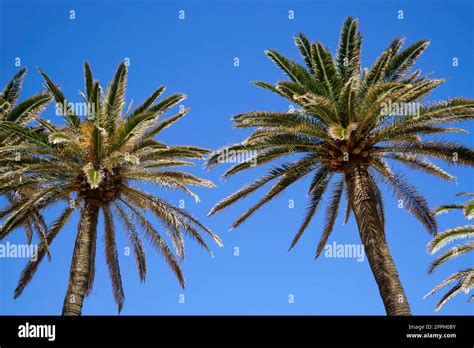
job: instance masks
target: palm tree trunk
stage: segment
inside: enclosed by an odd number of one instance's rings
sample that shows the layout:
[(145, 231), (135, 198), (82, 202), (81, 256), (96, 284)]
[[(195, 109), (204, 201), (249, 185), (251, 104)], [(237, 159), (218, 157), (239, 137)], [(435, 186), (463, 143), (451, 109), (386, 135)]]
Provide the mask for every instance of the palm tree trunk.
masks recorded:
[(85, 201), (81, 213), (78, 231), (75, 244), (74, 251), (71, 263), (69, 282), (67, 291), (63, 306), (62, 315), (75, 316), (81, 315), (84, 298), (88, 290), (91, 270), (90, 263), (95, 241), (99, 212), (99, 206), (96, 202), (92, 201)]
[(361, 239), (364, 246), (366, 255), (373, 274), (379, 288), (379, 291), (385, 307), (387, 315), (411, 315), (409, 304), (395, 265), (389, 250), (386, 240), (384, 226), (377, 209), (375, 184), (366, 167), (360, 164), (354, 166), (346, 171), (345, 176), (348, 187), (351, 204), (358, 226)]

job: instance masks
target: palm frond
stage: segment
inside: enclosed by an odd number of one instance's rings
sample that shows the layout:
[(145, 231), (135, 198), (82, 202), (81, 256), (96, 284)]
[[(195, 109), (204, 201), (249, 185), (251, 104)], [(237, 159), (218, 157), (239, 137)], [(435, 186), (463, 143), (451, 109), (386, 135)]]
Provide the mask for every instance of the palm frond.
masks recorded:
[(298, 180), (310, 173), (314, 166), (314, 159), (311, 157), (307, 157), (289, 165), (283, 165), (282, 168), (284, 172), (278, 182), (274, 184), (272, 188), (268, 191), (260, 201), (252, 207), (234, 222), (230, 229), (230, 231), (234, 229), (242, 223), (249, 217), (259, 208), (266, 203), (276, 196), (281, 193), (289, 186)]
[(470, 243), (470, 244), (463, 245), (458, 247), (454, 247), (444, 253), (436, 258), (430, 265), (429, 270), (428, 268), (428, 273), (433, 273), (436, 269), (447, 261), (470, 251), (474, 250), (474, 243)]
[(4, 102), (0, 107), (0, 108), (2, 114), (7, 113), (16, 103), (20, 95), (21, 90), (23, 82), (27, 72), (26, 68), (21, 68), (13, 77), (7, 85), (0, 94), (0, 100)]
[(117, 303), (119, 312), (121, 311), (125, 298), (123, 289), (119, 263), (118, 254), (115, 237), (115, 228), (112, 213), (110, 207), (107, 206), (102, 208), (104, 218), (104, 222), (105, 228), (104, 236), (106, 259), (112, 284), (112, 286), (115, 302)]
[(114, 202), (114, 207), (127, 235), (128, 239), (132, 246), (139, 275), (141, 281), (144, 282), (146, 278), (147, 269), (147, 265), (145, 251), (141, 240), (134, 225), (130, 216), (123, 210), (121, 206)]
[(321, 236), (320, 240), (316, 249), (316, 258), (319, 256), (327, 242), (333, 230), (334, 226), (338, 213), (340, 200), (343, 192), (345, 183), (343, 175), (333, 188), (331, 200), (327, 207), (326, 211), (326, 215), (325, 226)]
[(356, 77), (360, 74), (360, 65), (361, 43), (361, 36), (358, 29), (358, 20), (348, 16), (343, 25), (339, 41), (339, 45), (336, 60), (339, 73), (344, 83), (350, 80), (351, 78)]
[(178, 262), (174, 256), (164, 240), (150, 222), (135, 208), (128, 202), (128, 206), (132, 212), (134, 217), (140, 225), (145, 232), (148, 239), (155, 249), (161, 253), (164, 257), (173, 272), (177, 278), (181, 286), (184, 288), (185, 282), (183, 274)]
[(310, 201), (308, 205), (305, 217), (301, 226), (297, 233), (293, 239), (289, 249), (290, 250), (294, 247), (301, 237), (304, 232), (311, 221), (320, 204), (322, 197), (326, 190), (329, 184), (331, 177), (328, 172), (325, 168), (321, 168), (316, 172), (314, 176), (311, 184), (310, 195)]
[(432, 239), (428, 245), (428, 252), (432, 254), (436, 253), (439, 250), (450, 243), (456, 240), (468, 238), (474, 238), (474, 225), (467, 225), (463, 226), (446, 230), (442, 233), (438, 234)]
[(393, 190), (396, 195), (403, 203), (404, 208), (406, 209), (425, 226), (428, 232), (434, 235), (437, 233), (437, 224), (429, 208), (425, 198), (410, 184), (399, 174), (395, 174), (395, 175), (379, 171), (385, 181)]
[(384, 74), (384, 79), (393, 81), (404, 77), (405, 75), (414, 64), (419, 57), (426, 49), (429, 45), (429, 41), (425, 40), (421, 40), (419, 41), (400, 52), (392, 58)]
[(54, 83), (49, 77), (49, 76), (40, 69), (38, 69), (41, 74), (45, 80), (45, 86), (53, 98), (59, 106), (58, 110), (62, 110), (62, 114), (65, 119), (73, 131), (76, 131), (79, 126), (81, 122), (80, 118), (67, 108), (65, 110), (64, 106), (68, 103), (64, 95), (58, 87)]
[(47, 243), (41, 242), (38, 248), (37, 254), (34, 260), (30, 260), (25, 267), (22, 272), (18, 283), (14, 291), (14, 299), (18, 298), (22, 293), (33, 277), (37, 270), (41, 262), (48, 251), (50, 246), (55, 238), (62, 229), (67, 223), (74, 210), (75, 209), (69, 208), (64, 209), (60, 215), (51, 225), (48, 231), (46, 238)]
[(459, 204), (451, 204), (447, 205), (443, 205), (439, 206), (433, 210), (433, 213), (436, 215), (443, 214), (455, 209), (463, 209), (464, 207), (463, 205)]
[(114, 76), (113, 81), (109, 85), (106, 91), (104, 102), (104, 109), (106, 117), (105, 121), (105, 129), (107, 129), (108, 133), (111, 134), (114, 132), (118, 120), (125, 105), (125, 95), (127, 76), (127, 68), (124, 61), (122, 62), (117, 69)]
[(404, 154), (392, 154), (385, 157), (401, 162), (414, 169), (417, 169), (425, 172), (429, 174), (434, 175), (446, 180), (450, 181), (454, 181), (456, 178), (432, 163), (423, 159), (422, 157), (414, 155)]

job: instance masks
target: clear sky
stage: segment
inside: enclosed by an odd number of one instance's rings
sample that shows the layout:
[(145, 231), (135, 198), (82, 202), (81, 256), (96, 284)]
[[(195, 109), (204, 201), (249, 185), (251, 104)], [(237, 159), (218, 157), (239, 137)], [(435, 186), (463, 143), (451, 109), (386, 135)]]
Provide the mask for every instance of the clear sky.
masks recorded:
[[(0, 0), (0, 85), (4, 86), (17, 69), (14, 59), (21, 58), (21, 65), (29, 68), (22, 99), (42, 89), (42, 79), (35, 68), (40, 67), (60, 85), (70, 101), (81, 101), (78, 91), (83, 89), (83, 60), (89, 60), (95, 75), (105, 88), (121, 59), (130, 58), (127, 100), (138, 104), (160, 85), (166, 85), (168, 94), (182, 90), (189, 96), (184, 105), (193, 109), (186, 117), (164, 133), (161, 139), (169, 144), (191, 144), (214, 149), (243, 139), (249, 132), (231, 128), (230, 117), (235, 114), (255, 110), (288, 110), (288, 102), (251, 84), (252, 79), (274, 82), (285, 77), (264, 54), (265, 49), (274, 48), (291, 58), (301, 60), (291, 37), (303, 31), (312, 41), (321, 40), (334, 54), (343, 20), (349, 15), (359, 18), (363, 37), (362, 60), (364, 67), (370, 66), (381, 51), (397, 36), (406, 37), (408, 45), (422, 38), (431, 39), (431, 44), (416, 66), (438, 77), (445, 77), (449, 81), (428, 97), (427, 102), (459, 96), (474, 97), (473, 36), (473, 6), (471, 1), (212, 1), (46, 1)], [(126, 297), (123, 315), (202, 314), (386, 314), (367, 260), (326, 258), (314, 259), (314, 252), (321, 233), (325, 208), (320, 210), (299, 243), (291, 252), (286, 251), (303, 218), (308, 181), (298, 183), (232, 233), (227, 231), (233, 220), (262, 195), (262, 191), (209, 219), (205, 215), (216, 202), (264, 172), (266, 168), (258, 168), (226, 181), (219, 180), (227, 165), (206, 172), (198, 165), (190, 170), (216, 182), (218, 189), (198, 189), (202, 202), (196, 205), (192, 200), (175, 192), (152, 189), (154, 193), (176, 204), (183, 198), (187, 209), (222, 237), (225, 247), (216, 251), (213, 259), (189, 239), (186, 245), (187, 255), (183, 267), (188, 287), (183, 292), (163, 260), (147, 244), (149, 273), (145, 285), (139, 282), (133, 257), (121, 255), (121, 267)], [(443, 266), (431, 277), (426, 271), (432, 257), (425, 253), (429, 235), (413, 217), (398, 207), (390, 192), (383, 187), (387, 216), (387, 239), (414, 314), (432, 314), (439, 296), (423, 300), (422, 296), (447, 276), (472, 264), (472, 257), (464, 256)], [(52, 244), (52, 262), (45, 260), (20, 299), (14, 300), (12, 294), (26, 259), (0, 259), (0, 314), (60, 314), (67, 284), (77, 221), (77, 215)], [(428, 199), (430, 206), (459, 201), (454, 193), (474, 190), (471, 168), (442, 166), (458, 177), (457, 185), (405, 170), (406, 175)], [(98, 239), (95, 288), (85, 302), (83, 314), (117, 314), (104, 258), (103, 241)], [(329, 243), (360, 244), (354, 217), (344, 227), (340, 215)], [(472, 305), (462, 293), (445, 305), (440, 314), (474, 314)], [(439, 216), (440, 230), (466, 224), (460, 212)], [(25, 243), (24, 233), (18, 230), (0, 243)], [(473, 146), (472, 135), (461, 134), (448, 138)], [(121, 251), (129, 244), (119, 228), (118, 246)], [(43, 115), (55, 122), (61, 121), (49, 107)], [(48, 222), (56, 215), (57, 208), (45, 212)], [(185, 10), (185, 20), (179, 20), (179, 10)], [(459, 65), (453, 68), (453, 57), (458, 57)], [(185, 304), (179, 302), (180, 294), (185, 294)], [(75, 19), (70, 19), (70, 10), (75, 10)], [(289, 200), (294, 200), (294, 209), (289, 208)], [(472, 123), (463, 125), (473, 131)], [(290, 9), (295, 19), (288, 19)], [(236, 56), (240, 65), (234, 66)], [(398, 18), (401, 9), (404, 19)]]

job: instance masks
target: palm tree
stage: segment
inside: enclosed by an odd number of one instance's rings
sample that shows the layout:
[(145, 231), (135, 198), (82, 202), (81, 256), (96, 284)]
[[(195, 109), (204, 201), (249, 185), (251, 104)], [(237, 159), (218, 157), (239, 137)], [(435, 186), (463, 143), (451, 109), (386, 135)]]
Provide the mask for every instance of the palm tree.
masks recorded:
[[(424, 296), (424, 298), (432, 295), (440, 289), (456, 281), (457, 282), (441, 299), (438, 303), (435, 310), (438, 311), (447, 301), (463, 290), (467, 295), (474, 285), (474, 268), (471, 267), (455, 273), (446, 279)], [(461, 239), (468, 239), (474, 237), (474, 225), (468, 225), (450, 229), (439, 234), (429, 242), (428, 247), (429, 254), (433, 254), (454, 241)], [(430, 274), (447, 261), (461, 255), (474, 250), (474, 242), (469, 242), (459, 246), (453, 247), (436, 258), (431, 264), (428, 271)], [(470, 219), (474, 218), (474, 199), (471, 199), (464, 204), (458, 204), (442, 205), (434, 210), (434, 214), (440, 214), (457, 209), (462, 210), (466, 219)], [(463, 193), (458, 194), (457, 196), (468, 196), (473, 197), (474, 193)], [(468, 298), (468, 302), (473, 299), (474, 295), (472, 295)]]
[[(59, 107), (66, 124), (58, 127), (43, 121), (44, 132), (34, 132), (12, 122), (5, 121), (0, 123), (0, 131), (12, 133), (24, 140), (21, 144), (8, 146), (9, 153), (21, 152), (23, 156), (21, 163), (7, 162), (13, 169), (9, 174), (10, 181), (1, 180), (0, 189), (9, 191), (21, 188), (35, 187), (36, 191), (28, 197), (7, 207), (8, 214), (0, 229), (1, 240), (27, 220), (35, 210), (42, 210), (53, 205), (66, 203), (55, 220), (50, 224), (45, 240), (40, 242), (37, 258), (30, 260), (23, 271), (14, 294), (16, 299), (31, 280), (50, 245), (77, 208), (80, 215), (76, 239), (71, 263), (68, 287), (62, 311), (63, 315), (81, 315), (84, 297), (92, 290), (95, 272), (95, 261), (99, 212), (103, 214), (105, 254), (113, 289), (114, 298), (120, 313), (125, 299), (122, 284), (116, 240), (116, 220), (121, 224), (133, 250), (140, 280), (145, 281), (147, 269), (144, 247), (139, 232), (139, 228), (154, 248), (161, 253), (183, 288), (185, 283), (179, 263), (184, 257), (183, 235), (189, 236), (210, 252), (201, 234), (206, 233), (221, 246), (220, 239), (191, 215), (160, 198), (138, 188), (134, 184), (141, 182), (155, 183), (161, 187), (182, 190), (198, 201), (197, 196), (187, 186), (214, 187), (212, 182), (173, 168), (193, 164), (192, 159), (201, 159), (209, 150), (193, 146), (167, 146), (154, 137), (183, 117), (189, 110), (184, 110), (162, 121), (157, 122), (167, 110), (185, 99), (185, 95), (179, 93), (155, 102), (166, 88), (160, 87), (138, 107), (124, 115), (127, 68), (124, 63), (120, 64), (104, 95), (98, 81), (94, 80), (89, 65), (85, 62), (85, 91), (82, 95), (87, 106), (86, 117), (76, 115), (60, 90), (44, 72), (40, 71), (45, 80), (45, 85)], [(159, 219), (162, 230), (168, 234), (172, 242), (176, 257), (163, 237), (144, 214), (149, 211)]]
[[(35, 95), (18, 104), (17, 103), (21, 93), (23, 82), (27, 72), (26, 68), (21, 68), (13, 77), (0, 94), (0, 123), (5, 121), (15, 123), (21, 126), (26, 126), (37, 119), (38, 114), (42, 112), (49, 103), (51, 99), (47, 93), (42, 92)], [(47, 227), (42, 215), (36, 210), (29, 218), (25, 220), (22, 226), (25, 232), (28, 243), (30, 244), (34, 233), (44, 239)], [(3, 153), (1, 149), (10, 145), (17, 144), (22, 140), (16, 136), (7, 132), (0, 132), (0, 174), (3, 175), (9, 172), (11, 168), (4, 165), (11, 159), (11, 155)], [(22, 189), (10, 191), (0, 191), (6, 195), (8, 201), (12, 203), (23, 199), (34, 192), (34, 186), (29, 189)], [(21, 157), (18, 153), (14, 158), (17, 161), (21, 161)], [(37, 126), (30, 129), (33, 131), (37, 131), (41, 128)], [(0, 218), (4, 217), (5, 211), (0, 211)]]
[[(458, 98), (431, 105), (420, 105), (416, 115), (397, 116), (394, 105), (410, 105), (420, 100), (445, 81), (421, 76), (419, 70), (409, 74), (410, 69), (428, 45), (428, 41), (422, 40), (402, 50), (404, 39), (396, 38), (379, 57), (370, 69), (360, 70), (361, 37), (357, 20), (348, 17), (343, 26), (336, 58), (319, 42), (312, 43), (302, 34), (295, 35), (294, 40), (307, 67), (286, 58), (275, 50), (267, 50), (266, 54), (290, 79), (273, 84), (262, 82), (254, 82), (258, 86), (273, 92), (301, 107), (290, 112), (255, 111), (233, 116), (234, 126), (238, 128), (259, 127), (241, 143), (229, 145), (213, 153), (208, 159), (207, 166), (211, 168), (226, 160), (226, 156), (247, 152), (255, 156), (235, 165), (224, 174), (225, 178), (255, 166), (262, 165), (286, 156), (297, 155), (296, 159), (270, 169), (268, 173), (216, 204), (208, 215), (217, 213), (272, 181), (277, 180), (262, 199), (234, 222), (231, 230), (243, 223), (262, 206), (280, 194), (293, 183), (311, 174), (312, 180), (308, 191), (309, 203), (303, 223), (293, 240), (290, 249), (294, 247), (308, 226), (318, 208), (331, 180), (335, 180), (326, 214), (326, 224), (316, 251), (316, 258), (320, 254), (333, 229), (342, 195), (347, 193), (346, 222), (352, 209), (357, 222), (361, 239), (387, 313), (391, 315), (410, 315), (410, 308), (387, 244), (384, 226), (384, 210), (379, 182), (385, 182), (404, 203), (404, 207), (418, 219), (432, 235), (436, 233), (437, 225), (424, 197), (399, 174), (393, 172), (387, 160), (399, 162), (410, 167), (452, 181), (452, 176), (425, 158), (432, 157), (453, 164), (474, 165), (474, 153), (470, 148), (451, 142), (422, 140), (421, 135), (465, 131), (458, 128), (442, 128), (439, 124), (471, 119), (474, 115), (474, 100)], [(387, 111), (387, 105), (393, 106)]]

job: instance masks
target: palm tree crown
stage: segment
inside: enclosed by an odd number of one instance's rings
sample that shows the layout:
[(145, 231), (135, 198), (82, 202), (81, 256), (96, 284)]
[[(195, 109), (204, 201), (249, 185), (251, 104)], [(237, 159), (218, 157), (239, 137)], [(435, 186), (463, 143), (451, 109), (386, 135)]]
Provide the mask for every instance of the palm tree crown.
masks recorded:
[[(6, 218), (0, 229), (2, 239), (28, 219), (35, 210), (40, 210), (63, 201), (66, 205), (55, 221), (51, 223), (45, 239), (40, 243), (38, 259), (29, 261), (23, 272), (15, 292), (15, 297), (19, 296), (33, 276), (52, 242), (77, 208), (81, 212), (72, 261), (68, 290), (64, 304), (63, 314), (81, 314), (83, 297), (91, 291), (94, 279), (98, 216), (100, 211), (103, 215), (106, 258), (113, 287), (114, 297), (120, 312), (124, 299), (115, 232), (115, 220), (120, 222), (133, 249), (140, 278), (144, 282), (147, 271), (145, 252), (138, 229), (143, 230), (145, 238), (162, 254), (183, 287), (185, 283), (179, 262), (184, 256), (183, 234), (189, 236), (210, 252), (202, 236), (201, 231), (208, 235), (220, 245), (220, 239), (190, 214), (157, 197), (138, 188), (134, 184), (141, 182), (151, 182), (161, 187), (182, 190), (198, 201), (197, 196), (187, 186), (214, 187), (212, 182), (172, 168), (194, 164), (190, 160), (202, 158), (209, 150), (193, 146), (168, 146), (156, 140), (155, 136), (184, 116), (188, 109), (182, 111), (159, 122), (165, 112), (186, 98), (180, 92), (156, 102), (166, 88), (160, 87), (138, 107), (124, 115), (127, 68), (124, 63), (120, 64), (104, 95), (98, 81), (94, 80), (89, 65), (85, 62), (85, 91), (82, 95), (87, 107), (87, 117), (78, 116), (67, 107), (68, 103), (63, 94), (47, 75), (41, 71), (50, 94), (61, 108), (66, 125), (56, 126), (39, 119), (44, 131), (36, 132), (9, 121), (0, 122), (0, 130), (13, 134), (23, 139), (22, 143), (4, 147), (2, 152), (23, 154), (21, 163), (10, 161), (5, 164), (9, 171), (8, 180), (4, 174), (0, 184), (1, 193), (21, 188), (36, 187), (35, 193), (7, 207), (3, 214)], [(162, 229), (169, 235), (177, 257), (173, 254), (164, 237), (144, 215), (148, 210), (160, 220)]]
[[(355, 213), (366, 250), (369, 243), (385, 243), (376, 239), (384, 237), (384, 211), (379, 181), (388, 184), (410, 212), (434, 235), (438, 229), (424, 197), (399, 174), (392, 170), (389, 161), (399, 162), (412, 168), (451, 181), (454, 177), (429, 161), (428, 157), (439, 159), (451, 164), (474, 165), (474, 152), (465, 146), (445, 141), (429, 141), (422, 139), (423, 135), (465, 131), (458, 128), (446, 128), (439, 125), (471, 119), (474, 115), (474, 100), (458, 98), (429, 105), (419, 105), (415, 115), (403, 115), (393, 106), (405, 106), (418, 102), (445, 81), (422, 76), (420, 70), (410, 71), (415, 62), (428, 46), (428, 41), (422, 40), (402, 50), (403, 39), (397, 38), (381, 54), (370, 69), (361, 69), (361, 41), (357, 20), (348, 17), (343, 26), (336, 58), (319, 42), (312, 43), (302, 34), (295, 35), (294, 40), (306, 67), (286, 58), (275, 50), (266, 50), (266, 54), (290, 79), (279, 82), (275, 85), (259, 81), (254, 84), (285, 98), (300, 108), (289, 112), (254, 111), (233, 116), (234, 126), (238, 128), (258, 128), (241, 143), (229, 145), (213, 153), (206, 164), (210, 169), (221, 162), (222, 156), (231, 151), (248, 151), (257, 154), (251, 160), (236, 164), (223, 174), (226, 178), (257, 165), (263, 165), (286, 156), (299, 155), (295, 160), (270, 169), (268, 173), (216, 204), (209, 215), (217, 213), (269, 183), (276, 181), (261, 200), (236, 220), (231, 229), (237, 228), (262, 206), (280, 194), (289, 186), (308, 175), (313, 175), (308, 192), (309, 202), (305, 218), (290, 247), (294, 247), (310, 223), (332, 181), (335, 180), (326, 215), (325, 227), (316, 250), (316, 257), (320, 254), (333, 229), (342, 195), (347, 193), (346, 221), (352, 209)], [(378, 256), (390, 261), (387, 267), (396, 271), (387, 250)], [(377, 267), (377, 262), (368, 258), (372, 268)], [(404, 294), (401, 286), (395, 291)], [(409, 314), (408, 308), (400, 314)]]

